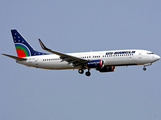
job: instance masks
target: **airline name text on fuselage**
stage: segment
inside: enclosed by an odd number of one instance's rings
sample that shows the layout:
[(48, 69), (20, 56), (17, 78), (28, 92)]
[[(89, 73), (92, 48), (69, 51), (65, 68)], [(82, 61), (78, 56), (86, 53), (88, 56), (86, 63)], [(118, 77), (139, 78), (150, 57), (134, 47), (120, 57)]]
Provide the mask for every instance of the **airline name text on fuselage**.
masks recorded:
[(120, 51), (116, 52), (107, 52), (106, 55), (112, 55), (115, 54), (113, 55), (120, 54), (134, 54), (136, 52), (134, 51)]

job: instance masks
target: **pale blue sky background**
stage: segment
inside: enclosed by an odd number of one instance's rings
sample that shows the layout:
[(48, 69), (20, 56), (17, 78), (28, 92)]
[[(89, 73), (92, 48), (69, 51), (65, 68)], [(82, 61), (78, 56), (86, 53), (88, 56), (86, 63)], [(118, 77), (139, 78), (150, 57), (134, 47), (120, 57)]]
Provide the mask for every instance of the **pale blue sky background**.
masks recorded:
[[(88, 77), (78, 74), (77, 70), (65, 70), (59, 71), (31, 68), (18, 64), (13, 60), (4, 56), (0, 55), (0, 119), (3, 120), (161, 120), (161, 73), (160, 71), (161, 61), (156, 62), (152, 66), (148, 67), (146, 72), (142, 71), (143, 66), (125, 67), (117, 67), (114, 73), (100, 73), (94, 70), (91, 70), (92, 75)], [(39, 51), (43, 51), (40, 46), (37, 39), (40, 38), (49, 48), (66, 53), (73, 52), (123, 49), (134, 49), (132, 48), (149, 50), (161, 56), (161, 0), (85, 0), (81, 1), (75, 0), (25, 0), (1, 0), (0, 3), (0, 52), (13, 55), (16, 55), (15, 49), (10, 31), (12, 29), (18, 29), (34, 48)]]

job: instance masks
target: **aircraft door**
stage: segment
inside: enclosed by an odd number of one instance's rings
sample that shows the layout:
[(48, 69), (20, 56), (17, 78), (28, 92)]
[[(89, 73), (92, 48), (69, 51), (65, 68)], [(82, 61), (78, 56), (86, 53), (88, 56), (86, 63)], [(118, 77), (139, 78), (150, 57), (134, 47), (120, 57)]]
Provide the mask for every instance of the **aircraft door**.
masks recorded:
[(140, 60), (141, 58), (142, 60), (142, 53), (140, 51), (138, 56)]
[(38, 58), (35, 58), (35, 65), (38, 65)]

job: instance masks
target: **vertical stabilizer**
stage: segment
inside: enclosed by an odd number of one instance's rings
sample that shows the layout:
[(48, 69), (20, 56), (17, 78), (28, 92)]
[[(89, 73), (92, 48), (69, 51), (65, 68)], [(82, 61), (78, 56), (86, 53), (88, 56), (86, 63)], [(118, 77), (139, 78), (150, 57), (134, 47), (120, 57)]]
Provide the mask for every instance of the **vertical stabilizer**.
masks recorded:
[(38, 55), (43, 55), (46, 53), (42, 53), (34, 50), (33, 48), (18, 31), (14, 29), (15, 30), (11, 30), (12, 35), (16, 50), (18, 58), (19, 57), (26, 57)]

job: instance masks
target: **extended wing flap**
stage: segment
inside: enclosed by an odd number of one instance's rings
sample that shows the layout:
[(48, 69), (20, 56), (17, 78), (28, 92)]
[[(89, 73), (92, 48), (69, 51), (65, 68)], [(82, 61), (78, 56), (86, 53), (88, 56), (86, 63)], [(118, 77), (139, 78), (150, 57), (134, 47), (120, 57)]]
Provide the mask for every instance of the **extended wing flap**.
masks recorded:
[(1, 54), (3, 55), (11, 58), (17, 60), (23, 61), (24, 60), (28, 60), (25, 58), (23, 58), (10, 55), (6, 54)]
[(83, 64), (87, 62), (87, 60), (83, 59), (73, 56), (66, 54), (60, 52), (54, 51), (48, 48), (44, 45), (40, 39), (38, 39), (40, 44), (42, 48), (43, 49), (49, 52), (59, 55), (62, 60), (63, 61), (67, 61), (69, 63), (70, 62), (71, 63), (75, 63), (76, 62), (80, 64)]

